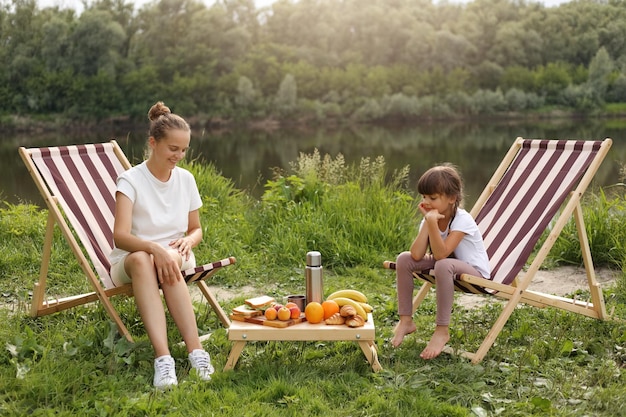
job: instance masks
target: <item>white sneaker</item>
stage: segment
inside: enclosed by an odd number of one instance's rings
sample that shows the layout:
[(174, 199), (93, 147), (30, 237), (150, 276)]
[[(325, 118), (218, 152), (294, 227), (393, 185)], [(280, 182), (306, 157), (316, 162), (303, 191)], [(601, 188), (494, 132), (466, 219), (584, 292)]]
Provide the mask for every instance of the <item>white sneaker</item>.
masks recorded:
[(154, 365), (154, 371), (155, 369), (154, 379), (153, 383), (155, 387), (161, 389), (165, 389), (169, 388), (178, 384), (178, 383), (175, 371), (175, 363), (173, 358), (169, 355), (165, 355), (155, 359)]
[(210, 355), (205, 351), (201, 349), (195, 349), (190, 353), (188, 357), (191, 364), (192, 368), (196, 370), (197, 375), (203, 380), (207, 381), (211, 379), (211, 376), (214, 372), (214, 368), (211, 363), (210, 359)]

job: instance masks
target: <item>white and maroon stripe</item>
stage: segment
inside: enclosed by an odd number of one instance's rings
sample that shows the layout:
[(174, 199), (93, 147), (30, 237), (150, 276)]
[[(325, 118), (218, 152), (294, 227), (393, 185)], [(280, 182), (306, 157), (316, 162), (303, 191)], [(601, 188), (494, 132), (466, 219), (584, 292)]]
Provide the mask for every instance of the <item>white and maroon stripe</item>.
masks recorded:
[(204, 279), (204, 278), (214, 270), (234, 263), (235, 259), (233, 258), (227, 258), (219, 261), (189, 269), (182, 271), (183, 277), (187, 283), (190, 283)]
[(114, 286), (109, 275), (110, 264), (108, 258), (113, 245), (112, 231), (115, 202), (114, 198), (117, 176), (125, 170), (115, 155), (111, 144), (89, 144), (35, 149), (31, 150), (33, 161), (44, 178), (52, 193), (58, 200), (90, 257), (106, 289)]
[(477, 217), (477, 222), (482, 233), (491, 263), (493, 281), (508, 284), (512, 282), (525, 264), (539, 238), (559, 209), (567, 196), (577, 183), (599, 147), (599, 142), (526, 140), (512, 165), (494, 191)]

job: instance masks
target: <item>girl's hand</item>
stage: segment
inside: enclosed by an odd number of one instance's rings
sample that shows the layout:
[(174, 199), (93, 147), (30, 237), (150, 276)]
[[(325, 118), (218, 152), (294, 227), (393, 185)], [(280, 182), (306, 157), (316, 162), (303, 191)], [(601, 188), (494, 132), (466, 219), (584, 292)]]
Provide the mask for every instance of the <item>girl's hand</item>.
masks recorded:
[(178, 252), (184, 260), (188, 260), (190, 256), (192, 248), (192, 244), (190, 239), (183, 237), (170, 242), (169, 245), (172, 249), (178, 250)]
[(438, 210), (426, 208), (425, 204), (423, 202), (418, 205), (419, 209), (427, 222), (428, 220), (433, 221), (437, 221), (440, 219), (444, 218), (445, 216), (437, 211)]

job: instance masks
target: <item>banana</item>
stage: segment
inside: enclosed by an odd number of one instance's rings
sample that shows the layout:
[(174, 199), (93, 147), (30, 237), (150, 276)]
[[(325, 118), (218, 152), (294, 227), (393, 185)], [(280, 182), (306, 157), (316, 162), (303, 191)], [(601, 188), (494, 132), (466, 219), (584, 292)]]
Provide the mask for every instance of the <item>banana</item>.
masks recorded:
[(339, 290), (334, 292), (325, 298), (330, 299), (334, 299), (342, 297), (351, 299), (355, 301), (360, 302), (367, 303), (368, 299), (362, 292), (352, 289), (345, 289)]
[(359, 302), (367, 314), (373, 311), (373, 306), (370, 305), (370, 304), (363, 302)]
[(368, 320), (368, 316), (366, 312), (359, 302), (356, 301), (352, 299), (345, 297), (337, 297), (332, 299), (341, 307), (344, 305), (350, 305), (354, 307), (358, 315), (360, 316), (366, 321)]

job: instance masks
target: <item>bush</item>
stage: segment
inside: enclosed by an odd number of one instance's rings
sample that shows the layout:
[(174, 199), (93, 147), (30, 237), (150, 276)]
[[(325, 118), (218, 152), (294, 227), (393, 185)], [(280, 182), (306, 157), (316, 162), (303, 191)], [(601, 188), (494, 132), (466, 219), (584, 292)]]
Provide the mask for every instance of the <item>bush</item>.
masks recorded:
[(291, 165), (292, 174), (277, 172), (273, 180), (268, 181), (256, 222), (257, 228), (253, 245), (260, 251), (262, 247), (274, 262), (287, 266), (300, 263), (305, 253), (310, 250), (320, 250), (325, 266), (378, 265), (388, 254), (408, 245), (412, 237), (406, 232), (412, 230), (416, 209), (413, 199), (406, 191), (408, 167), (390, 174), (386, 172), (384, 160), (380, 157), (373, 161), (364, 158), (358, 166), (346, 166), (342, 154), (333, 159), (327, 155), (322, 157), (317, 150), (312, 155), (301, 154), (297, 162)]

